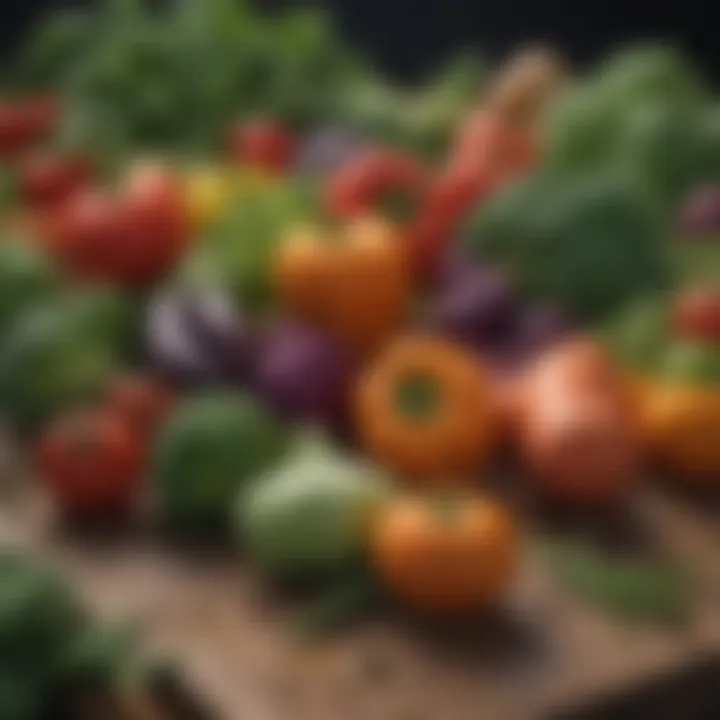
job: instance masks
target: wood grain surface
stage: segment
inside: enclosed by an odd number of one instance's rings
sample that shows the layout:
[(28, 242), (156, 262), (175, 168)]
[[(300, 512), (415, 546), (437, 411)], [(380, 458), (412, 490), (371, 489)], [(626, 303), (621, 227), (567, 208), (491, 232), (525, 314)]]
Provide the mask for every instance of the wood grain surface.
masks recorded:
[(91, 606), (102, 616), (128, 616), (140, 623), (147, 653), (176, 660), (192, 690), (212, 707), (220, 720), (533, 720), (588, 698), (599, 697), (662, 672), (682, 667), (708, 652), (720, 652), (720, 530), (715, 509), (652, 493), (638, 500), (638, 513), (656, 541), (665, 544), (700, 579), (694, 596), (691, 620), (679, 628), (626, 626), (570, 597), (530, 560), (503, 608), (469, 627), (439, 627), (386, 613), (323, 643), (300, 644), (287, 629), (293, 606), (276, 596), (235, 556), (213, 548), (181, 548), (142, 525), (122, 529), (110, 536), (74, 532), (60, 526), (41, 499), (21, 491), (3, 502), (0, 517), (0, 542), (25, 546), (52, 560), (75, 579)]

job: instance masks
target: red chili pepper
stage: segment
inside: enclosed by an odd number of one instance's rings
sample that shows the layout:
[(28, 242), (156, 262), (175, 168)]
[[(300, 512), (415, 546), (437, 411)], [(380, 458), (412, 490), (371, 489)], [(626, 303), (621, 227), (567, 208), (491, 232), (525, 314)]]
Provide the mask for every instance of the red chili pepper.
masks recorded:
[(369, 214), (394, 215), (399, 211), (407, 218), (423, 202), (428, 186), (429, 176), (424, 166), (412, 156), (395, 150), (377, 149), (361, 155), (342, 168), (330, 178), (325, 189), (326, 201), (331, 212), (342, 218), (351, 218)]

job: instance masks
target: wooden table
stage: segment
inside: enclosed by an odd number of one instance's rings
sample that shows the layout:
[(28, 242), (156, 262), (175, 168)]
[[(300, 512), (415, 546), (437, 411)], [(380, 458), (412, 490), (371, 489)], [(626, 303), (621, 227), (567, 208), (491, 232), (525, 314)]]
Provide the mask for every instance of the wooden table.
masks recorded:
[(262, 584), (238, 559), (218, 551), (185, 552), (160, 539), (155, 532), (136, 527), (114, 538), (79, 538), (59, 530), (41, 501), (22, 492), (0, 509), (0, 541), (17, 543), (50, 558), (75, 579), (92, 607), (101, 615), (135, 617), (141, 624), (147, 652), (177, 659), (191, 688), (208, 702), (223, 720), (536, 720), (572, 704), (639, 681), (651, 675), (687, 665), (705, 653), (720, 652), (720, 527), (715, 512), (652, 493), (638, 500), (643, 521), (700, 579), (689, 624), (676, 628), (619, 626), (614, 620), (566, 595), (538, 565), (529, 562), (502, 612), (471, 627), (438, 629), (394, 617), (376, 617), (324, 644), (300, 645), (287, 631), (288, 608), (267, 593)]

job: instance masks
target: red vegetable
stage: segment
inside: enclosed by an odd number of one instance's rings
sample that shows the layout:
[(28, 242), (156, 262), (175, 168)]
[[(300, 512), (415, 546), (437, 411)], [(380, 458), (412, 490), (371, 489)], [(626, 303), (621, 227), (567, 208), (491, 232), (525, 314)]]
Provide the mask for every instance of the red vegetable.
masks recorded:
[(122, 417), (93, 409), (80, 411), (57, 420), (45, 431), (35, 450), (36, 463), (42, 478), (57, 503), (64, 511), (86, 517), (120, 513), (128, 510), (139, 494), (146, 448), (142, 439)]
[(160, 425), (168, 413), (173, 403), (174, 397), (172, 391), (163, 383), (147, 376), (139, 375), (122, 375), (114, 380), (109, 388), (106, 400), (106, 407), (113, 413), (125, 419), (144, 436), (151, 436)]
[(78, 193), (46, 215), (43, 234), (47, 247), (70, 272), (82, 278), (115, 282), (128, 287), (144, 287), (161, 279), (171, 270), (186, 248), (190, 230), (180, 185), (169, 171), (162, 167), (149, 165), (138, 168), (129, 175), (120, 193), (113, 197), (94, 191)]
[(118, 229), (116, 218), (116, 206), (113, 199), (100, 191), (87, 189), (73, 196), (66, 202), (46, 213), (42, 221), (41, 237), (48, 251), (52, 255), (74, 276), (83, 279), (105, 278), (111, 271), (114, 251), (119, 245), (119, 241), (115, 239)]
[(354, 218), (365, 215), (376, 214), (392, 217), (399, 211), (406, 215), (413, 212), (423, 200), (427, 188), (428, 178), (425, 168), (413, 156), (395, 150), (375, 149), (360, 155), (329, 178), (326, 188), (326, 200), (331, 211), (343, 218)]
[(60, 111), (58, 99), (51, 95), (36, 95), (10, 100), (0, 100), (0, 158), (14, 158), (44, 138), (53, 128), (57, 121)]
[(31, 205), (43, 206), (64, 201), (87, 184), (92, 174), (92, 169), (90, 165), (84, 158), (69, 156), (33, 155), (22, 163), (19, 169), (19, 184), (22, 197)]
[(118, 200), (118, 215), (120, 247), (116, 249), (117, 279), (133, 286), (151, 284), (166, 275), (185, 251), (190, 239), (190, 225), (188, 221), (183, 190), (180, 180), (168, 169), (160, 165), (144, 164), (133, 170), (126, 179), (123, 190)]
[(634, 484), (638, 458), (638, 445), (629, 398), (620, 374), (594, 342), (582, 340), (570, 341), (545, 353), (523, 382), (520, 392), (518, 439), (523, 462), (533, 481), (542, 494), (569, 503), (596, 504), (614, 503), (625, 497)]
[(675, 310), (675, 325), (677, 332), (684, 336), (708, 342), (720, 342), (720, 288), (708, 286), (699, 286), (683, 292), (678, 299)]
[(253, 166), (273, 171), (282, 171), (287, 169), (293, 161), (295, 154), (295, 142), (294, 138), (287, 128), (277, 121), (267, 118), (259, 118), (254, 120), (240, 124), (231, 130), (228, 143), (231, 154), (237, 160)]

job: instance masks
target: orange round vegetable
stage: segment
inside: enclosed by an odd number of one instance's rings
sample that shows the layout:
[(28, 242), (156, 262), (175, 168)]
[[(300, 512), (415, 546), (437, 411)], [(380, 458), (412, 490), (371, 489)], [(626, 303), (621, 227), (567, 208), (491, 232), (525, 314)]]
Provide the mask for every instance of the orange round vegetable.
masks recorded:
[(332, 237), (315, 228), (295, 231), (282, 245), (276, 258), (275, 276), (280, 296), (290, 312), (319, 326), (335, 336), (353, 352), (364, 354), (374, 351), (398, 330), (406, 316), (410, 300), (411, 278), (407, 252), (390, 226), (379, 219), (363, 218), (348, 222)]
[(638, 455), (638, 439), (634, 426), (630, 393), (625, 380), (596, 343), (580, 338), (561, 345), (543, 354), (529, 374), (524, 385), (518, 437), (518, 443), (523, 464), (537, 487), (545, 495), (561, 501), (575, 503), (605, 504), (621, 500), (633, 486), (636, 475)]
[(646, 383), (641, 399), (639, 411), (642, 435), (652, 456), (663, 467), (672, 472), (702, 483), (709, 482), (720, 483), (720, 389), (706, 386), (657, 381), (653, 383)]
[(411, 336), (397, 340), (380, 355), (359, 381), (357, 393), (357, 426), (359, 437), (372, 455), (401, 475), (411, 479), (435, 483), (461, 478), (487, 461), (495, 444), (495, 401), (490, 394), (485, 373), (475, 358), (460, 348), (431, 337)]
[(493, 501), (476, 496), (452, 496), (439, 498), (404, 497), (386, 507), (376, 519), (371, 538), (371, 556), (374, 567), (381, 580), (398, 599), (420, 612), (450, 616), (471, 613), (484, 609), (496, 602), (512, 580), (518, 564), (518, 540), (515, 528), (503, 507)]
[(521, 435), (520, 447), (523, 464), (537, 487), (544, 495), (564, 502), (590, 504), (604, 504), (622, 501), (633, 486), (636, 475), (638, 454), (636, 440), (629, 417), (614, 403), (596, 395), (578, 395), (567, 389), (564, 394), (548, 394), (541, 400), (527, 413)]

